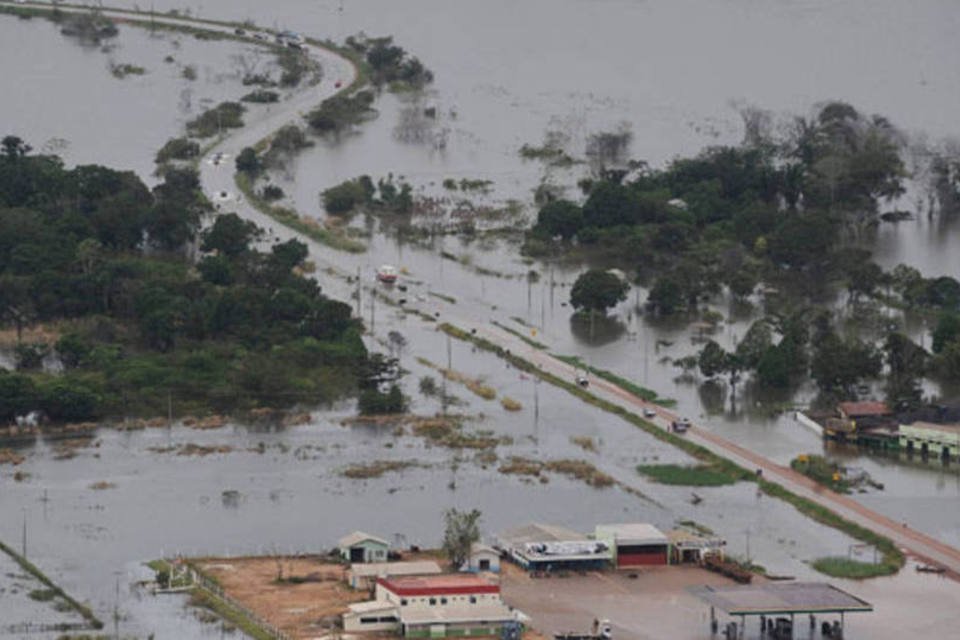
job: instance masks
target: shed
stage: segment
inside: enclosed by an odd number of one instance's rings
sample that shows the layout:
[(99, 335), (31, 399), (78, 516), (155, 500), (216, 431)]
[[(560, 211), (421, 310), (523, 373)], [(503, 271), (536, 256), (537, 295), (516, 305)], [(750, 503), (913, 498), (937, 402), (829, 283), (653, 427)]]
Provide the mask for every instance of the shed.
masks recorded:
[(342, 617), (344, 631), (350, 632), (365, 631), (394, 631), (398, 628), (400, 623), (398, 609), (396, 605), (390, 602), (375, 600), (350, 604), (348, 612), (344, 613)]
[(675, 529), (668, 532), (667, 536), (670, 544), (670, 564), (696, 563), (701, 565), (709, 555), (723, 560), (724, 555), (724, 547), (727, 543), (722, 539), (717, 537), (700, 535), (684, 529)]
[(360, 531), (356, 531), (339, 540), (338, 546), (341, 558), (353, 563), (385, 562), (388, 557), (389, 543), (381, 538)]
[(534, 523), (499, 534), (498, 545), (505, 551), (509, 558), (527, 570), (552, 572), (559, 571), (583, 571), (601, 569), (609, 565), (612, 557), (612, 552), (607, 542), (589, 539), (584, 535), (559, 526)]
[(613, 550), (613, 556), (615, 564), (618, 568), (625, 568), (649, 565), (668, 565), (669, 553), (669, 541), (666, 535), (652, 525), (644, 523), (623, 523), (617, 524), (597, 525), (595, 539), (606, 542)]
[(372, 589), (375, 585), (378, 578), (383, 577), (387, 578), (395, 576), (418, 575), (435, 575), (443, 573), (440, 567), (435, 561), (409, 561), (405, 562), (365, 563), (353, 564), (347, 574), (347, 581), (353, 589)]
[(489, 546), (475, 542), (471, 547), (470, 554), (464, 570), (473, 572), (488, 571), (497, 573), (500, 569), (500, 553), (495, 549)]

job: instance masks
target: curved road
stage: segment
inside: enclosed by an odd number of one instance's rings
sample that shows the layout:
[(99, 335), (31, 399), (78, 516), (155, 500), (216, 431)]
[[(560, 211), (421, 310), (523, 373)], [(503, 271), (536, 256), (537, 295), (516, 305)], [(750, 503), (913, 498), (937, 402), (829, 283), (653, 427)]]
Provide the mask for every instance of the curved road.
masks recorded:
[[(269, 241), (297, 239), (308, 246), (313, 261), (338, 276), (323, 283), (335, 297), (349, 300), (355, 285), (348, 280), (349, 273), (338, 264), (337, 252), (276, 222), (237, 196), (233, 172), (235, 156), (245, 147), (252, 146), (286, 124), (301, 123), (303, 114), (340, 90), (336, 85), (349, 86), (356, 77), (356, 70), (350, 61), (325, 48), (309, 45), (303, 49), (323, 66), (324, 78), (319, 84), (296, 91), (284, 101), (267, 107), (255, 106), (247, 111), (244, 128), (230, 130), (200, 163), (200, 176), (203, 188), (211, 200), (270, 231)], [(692, 426), (684, 437), (747, 469), (761, 469), (766, 479), (779, 483), (790, 491), (826, 508), (845, 518), (892, 540), (906, 552), (928, 562), (944, 567), (953, 578), (960, 579), (960, 550), (869, 509), (851, 498), (834, 493), (791, 469), (775, 463), (700, 426)], [(563, 379), (574, 380), (575, 368), (524, 342), (484, 320), (473, 317), (459, 317), (452, 305), (428, 301), (421, 304), (421, 311), (432, 315), (442, 310), (444, 319), (464, 330), (471, 331), (533, 363), (544, 370)], [(646, 402), (613, 384), (593, 377), (589, 391), (595, 396), (634, 412), (651, 407), (658, 413), (653, 422), (664, 429), (676, 416), (663, 408)], [(234, 27), (167, 16), (154, 16), (157, 22), (187, 25), (222, 32), (232, 32)], [(122, 10), (103, 9), (103, 13), (119, 20), (146, 19), (148, 15)], [(215, 163), (213, 159), (217, 153), (224, 154), (223, 162)]]

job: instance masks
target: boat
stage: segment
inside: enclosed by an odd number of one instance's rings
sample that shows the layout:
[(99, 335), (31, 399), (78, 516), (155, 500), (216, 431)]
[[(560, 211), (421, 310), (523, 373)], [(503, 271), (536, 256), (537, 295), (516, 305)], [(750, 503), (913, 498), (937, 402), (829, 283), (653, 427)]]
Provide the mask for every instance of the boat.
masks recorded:
[(377, 271), (377, 278), (381, 283), (390, 284), (395, 283), (399, 275), (396, 267), (389, 265), (382, 265)]
[(916, 565), (916, 572), (929, 573), (942, 574), (946, 572), (946, 569), (943, 567), (932, 565)]

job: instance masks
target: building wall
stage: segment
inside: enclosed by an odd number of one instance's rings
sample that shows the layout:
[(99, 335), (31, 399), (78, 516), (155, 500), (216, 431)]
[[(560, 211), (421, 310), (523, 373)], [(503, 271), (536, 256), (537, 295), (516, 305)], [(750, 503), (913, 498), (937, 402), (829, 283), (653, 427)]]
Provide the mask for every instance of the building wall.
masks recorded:
[(500, 636), (503, 627), (503, 623), (488, 623), (481, 625), (477, 623), (470, 624), (407, 625), (403, 632), (404, 637), (413, 638), (448, 637), (495, 636)]
[(345, 560), (350, 561), (351, 549), (360, 548), (364, 549), (364, 557), (363, 562), (367, 563), (376, 562), (386, 562), (388, 559), (388, 546), (372, 540), (366, 540), (350, 547), (340, 547), (341, 557)]
[(470, 557), (468, 566), (469, 570), (475, 572), (480, 571), (480, 563), (483, 559), (489, 561), (489, 571), (495, 572), (499, 572), (500, 568), (500, 558), (498, 554), (485, 552), (475, 554)]
[(375, 599), (387, 601), (402, 607), (415, 607), (422, 608), (436, 606), (459, 604), (482, 604), (501, 603), (500, 593), (484, 593), (468, 594), (401, 597), (378, 583), (376, 586)]
[[(399, 618), (395, 613), (387, 612), (376, 612), (374, 613), (359, 614), (347, 613), (343, 615), (343, 619), (344, 631), (352, 632), (365, 631), (392, 631), (399, 628)], [(370, 622), (369, 620), (385, 618), (391, 616), (395, 618), (393, 621), (383, 622)]]
[(909, 451), (912, 443), (913, 453), (921, 453), (924, 444), (927, 444), (928, 454), (932, 457), (940, 457), (945, 446), (952, 458), (960, 457), (960, 433), (951, 433), (909, 425), (900, 425), (899, 430), (899, 443), (902, 451)]

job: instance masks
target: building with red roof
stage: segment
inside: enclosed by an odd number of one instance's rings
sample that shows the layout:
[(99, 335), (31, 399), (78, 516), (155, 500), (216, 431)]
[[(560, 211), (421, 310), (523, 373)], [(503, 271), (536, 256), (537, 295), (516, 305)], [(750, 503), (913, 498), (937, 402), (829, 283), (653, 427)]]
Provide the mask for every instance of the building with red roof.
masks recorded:
[(500, 602), (500, 585), (483, 576), (469, 573), (452, 574), (382, 577), (377, 580), (376, 595), (377, 600), (387, 600), (403, 606), (432, 606), (452, 604), (471, 604)]

